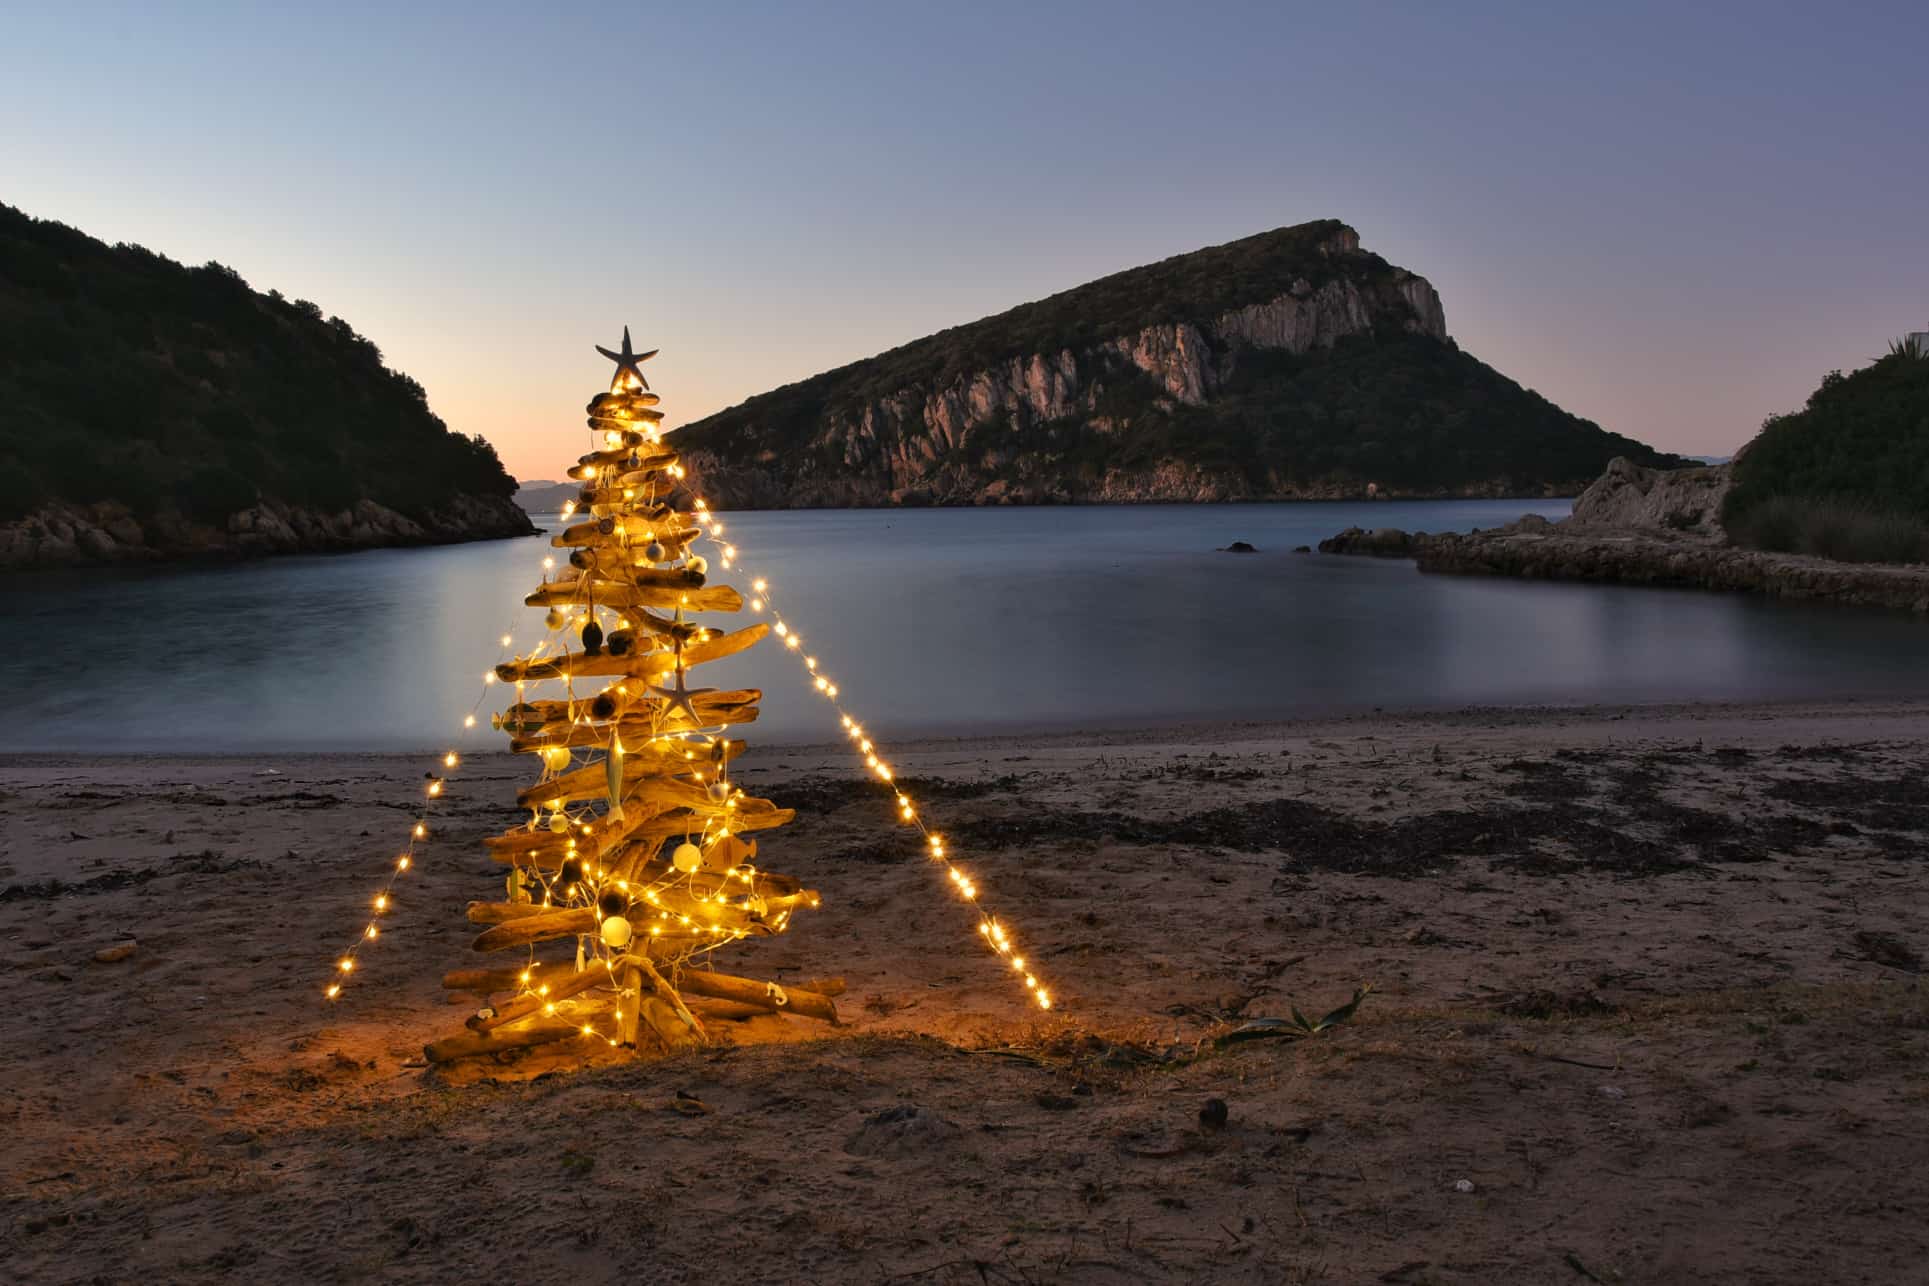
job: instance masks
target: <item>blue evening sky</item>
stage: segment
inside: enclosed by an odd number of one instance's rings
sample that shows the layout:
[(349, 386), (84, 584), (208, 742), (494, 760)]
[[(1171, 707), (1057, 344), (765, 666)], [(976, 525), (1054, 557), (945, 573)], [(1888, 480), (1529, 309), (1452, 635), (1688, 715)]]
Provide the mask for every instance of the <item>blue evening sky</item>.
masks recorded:
[(1332, 215), (1357, 226), (1367, 247), (1433, 280), (1461, 346), (1573, 411), (1670, 450), (1723, 454), (1747, 439), (1767, 412), (1795, 408), (1827, 369), (1860, 365), (1903, 330), (1929, 328), (1929, 9), (1919, 4), (1343, 4), (420, 5), (5, 4), (0, 22), (0, 201), (193, 263), (213, 259), (346, 318), (421, 382), (453, 428), (486, 434), (520, 476), (555, 476), (577, 448), (580, 407), (608, 375), (590, 347), (632, 325), (674, 425), (782, 383), (1121, 268), (1282, 225)]

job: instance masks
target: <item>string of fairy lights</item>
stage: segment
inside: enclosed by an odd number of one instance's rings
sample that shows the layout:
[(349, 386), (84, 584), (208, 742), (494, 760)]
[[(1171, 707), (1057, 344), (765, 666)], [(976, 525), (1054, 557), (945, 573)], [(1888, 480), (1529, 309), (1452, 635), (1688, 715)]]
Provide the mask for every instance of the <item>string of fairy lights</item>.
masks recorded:
[[(816, 655), (805, 648), (802, 634), (777, 609), (768, 580), (755, 575), (748, 605), (754, 614), (768, 613), (783, 650), (796, 656), (813, 690), (830, 705), (868, 771), (893, 793), (899, 821), (916, 829), (928, 860), (977, 916), (977, 932), (984, 945), (1005, 963), (1023, 985), (1031, 1002), (1046, 1011), (1055, 1001), (1034, 967), (1019, 951), (1008, 926), (990, 910), (978, 881), (953, 858), (942, 835), (932, 829), (877, 744), (840, 700), (840, 688), (823, 670)], [(440, 772), (427, 773), (422, 806), (410, 827), (406, 846), (388, 869), (370, 904), (370, 915), (357, 938), (336, 957), (334, 977), (324, 989), (325, 999), (336, 1000), (358, 967), (360, 952), (382, 936), (382, 917), (394, 909), (396, 882), (417, 865), (418, 847), (430, 836), (430, 820), (462, 758), (454, 748), (439, 756)], [(711, 542), (724, 569), (738, 568), (750, 576), (735, 545), (725, 539), (725, 525), (703, 498), (693, 496), (691, 508), (701, 536)], [(483, 686), (461, 726), (472, 731), (490, 686), (499, 681), (495, 667), (483, 675)], [(563, 614), (553, 607), (544, 619), (552, 633), (569, 623), (595, 619), (596, 607), (579, 614)], [(502, 649), (520, 663), (541, 659), (553, 640), (540, 639), (525, 658), (512, 653), (512, 634), (501, 636)], [(547, 996), (550, 987), (532, 982), (531, 968), (519, 975), (526, 995)], [(568, 766), (567, 758), (553, 762), (544, 754), (546, 778)], [(661, 431), (653, 424), (644, 428), (644, 437), (652, 444), (661, 442)], [(708, 951), (742, 935), (731, 931), (720, 940), (696, 948)], [(562, 822), (562, 829), (589, 828), (579, 816)], [(685, 470), (673, 462), (667, 472), (687, 485)], [(658, 906), (655, 887), (641, 891), (645, 901)], [(547, 555), (542, 561), (545, 582), (556, 561)], [(565, 521), (577, 510), (573, 501), (561, 511)], [(592, 867), (588, 874), (601, 879), (606, 873)], [(564, 676), (573, 698), (573, 677)], [(548, 903), (548, 881), (544, 881), (544, 902)], [(517, 680), (519, 701), (525, 682)], [(584, 1035), (599, 1034), (586, 1024)], [(553, 816), (568, 817), (559, 808)]]
[[(1005, 924), (987, 909), (980, 883), (954, 861), (942, 835), (929, 828), (918, 806), (896, 778), (896, 773), (866, 730), (840, 701), (840, 687), (823, 672), (817, 657), (804, 648), (802, 634), (786, 621), (773, 600), (769, 581), (759, 575), (751, 580), (753, 595), (748, 604), (753, 612), (768, 612), (784, 649), (797, 657), (817, 693), (828, 702), (839, 717), (842, 728), (873, 775), (893, 792), (900, 821), (917, 828), (928, 856), (958, 894), (977, 911), (979, 936), (1020, 978), (1034, 1003), (1046, 1011), (1053, 1007), (1051, 994), (1018, 948)], [(700, 527), (716, 548), (724, 568), (738, 567), (748, 575), (735, 545), (724, 540), (725, 526), (699, 497), (692, 504)], [(672, 466), (672, 474), (681, 478), (684, 472), (680, 465)]]

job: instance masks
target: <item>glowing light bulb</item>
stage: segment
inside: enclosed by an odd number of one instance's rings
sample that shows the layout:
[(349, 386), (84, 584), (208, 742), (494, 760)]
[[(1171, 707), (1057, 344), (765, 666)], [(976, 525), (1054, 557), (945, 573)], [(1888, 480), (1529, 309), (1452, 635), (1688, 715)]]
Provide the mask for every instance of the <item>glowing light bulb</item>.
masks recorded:
[(332, 984), (326, 989), (325, 994), (327, 998), (333, 999), (339, 996), (341, 989), (340, 984)]
[(459, 761), (456, 752), (450, 751), (445, 755), (444, 760), (445, 767), (452, 769), (456, 767)]
[(465, 717), (463, 724), (464, 728), (474, 728), (476, 721), (476, 717), (472, 714)]
[(344, 973), (352, 972), (354, 965), (353, 958), (345, 957), (338, 962), (339, 969)]

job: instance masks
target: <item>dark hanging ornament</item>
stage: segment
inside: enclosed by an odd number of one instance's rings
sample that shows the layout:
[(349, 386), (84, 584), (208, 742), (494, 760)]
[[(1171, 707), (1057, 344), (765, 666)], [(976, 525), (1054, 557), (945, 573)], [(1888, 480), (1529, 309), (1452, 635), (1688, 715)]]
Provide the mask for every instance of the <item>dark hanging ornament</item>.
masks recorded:
[(602, 894), (597, 901), (598, 908), (604, 916), (618, 916), (626, 912), (628, 908), (628, 899), (621, 893), (614, 891), (609, 891)]
[(582, 880), (582, 868), (579, 861), (572, 858), (564, 861), (559, 871), (557, 883), (559, 888), (566, 893)]
[(603, 631), (593, 618), (586, 622), (581, 631), (581, 639), (585, 653), (592, 656), (600, 653), (603, 644), (604, 636)]
[(606, 642), (607, 649), (611, 655), (620, 657), (628, 654), (634, 646), (634, 632), (627, 630), (619, 630), (611, 633)]

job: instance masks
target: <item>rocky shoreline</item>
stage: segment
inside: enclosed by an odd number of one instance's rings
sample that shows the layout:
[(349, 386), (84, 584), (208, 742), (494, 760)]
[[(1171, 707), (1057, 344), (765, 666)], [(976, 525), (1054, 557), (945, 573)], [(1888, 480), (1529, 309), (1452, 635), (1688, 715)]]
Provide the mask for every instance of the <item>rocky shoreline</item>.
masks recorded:
[(138, 564), (190, 559), (248, 558), (279, 554), (338, 552), (519, 537), (537, 532), (526, 513), (507, 497), (459, 496), (452, 502), (413, 519), (367, 499), (335, 513), (270, 501), (233, 514), (221, 528), (168, 515), (137, 518), (127, 507), (111, 502), (86, 505), (55, 504), (0, 527), (0, 568), (21, 569)]
[(1320, 543), (1319, 552), (1414, 559), (1421, 571), (1750, 592), (1784, 598), (1821, 600), (1929, 614), (1929, 565), (1863, 564), (1732, 547), (1719, 526), (1719, 507), (1729, 481), (1728, 466), (1672, 471), (1649, 470), (1617, 458), (1604, 476), (1577, 499), (1572, 516), (1557, 523), (1532, 514), (1498, 529), (1461, 534), (1350, 528)]

